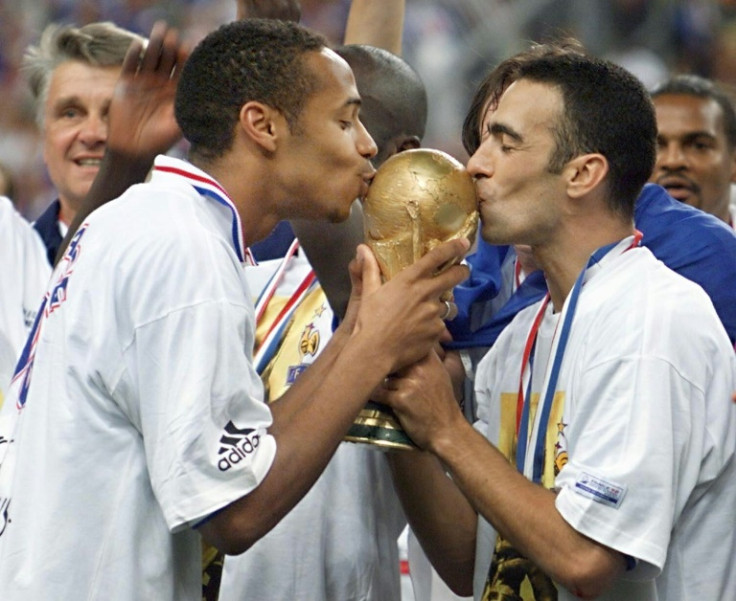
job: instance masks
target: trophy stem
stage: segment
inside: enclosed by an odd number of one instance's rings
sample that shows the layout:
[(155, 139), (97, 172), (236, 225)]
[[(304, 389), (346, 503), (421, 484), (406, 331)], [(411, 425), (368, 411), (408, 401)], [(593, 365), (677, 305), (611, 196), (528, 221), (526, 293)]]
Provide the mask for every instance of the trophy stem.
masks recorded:
[(369, 401), (366, 406), (357, 417), (345, 437), (345, 441), (375, 445), (384, 448), (407, 450), (413, 450), (417, 448), (401, 427), (397, 418), (390, 408), (380, 403)]

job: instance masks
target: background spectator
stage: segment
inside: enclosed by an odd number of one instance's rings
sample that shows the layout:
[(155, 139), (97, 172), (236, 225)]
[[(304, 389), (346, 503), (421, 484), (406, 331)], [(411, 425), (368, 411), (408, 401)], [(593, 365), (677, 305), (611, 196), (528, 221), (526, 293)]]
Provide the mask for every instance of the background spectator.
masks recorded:
[[(403, 58), (423, 77), (430, 98), (428, 126), (424, 141), (425, 146), (440, 148), (463, 160), (467, 158), (461, 145), (459, 133), (470, 93), (479, 77), (490, 66), (522, 48), (529, 39), (540, 41), (563, 32), (577, 36), (592, 53), (618, 62), (638, 75), (650, 87), (673, 74), (687, 72), (715, 79), (728, 90), (736, 84), (736, 3), (732, 0), (520, 0), (407, 0)], [(0, 6), (0, 125), (0, 159), (16, 173), (18, 187), (16, 201), (21, 212), (32, 220), (39, 215), (54, 194), (42, 163), (26, 82), (17, 74), (23, 49), (37, 38), (47, 23), (61, 20), (79, 25), (106, 19), (145, 36), (156, 19), (164, 19), (181, 30), (186, 40), (196, 42), (215, 27), (234, 18), (235, 8), (233, 0), (37, 0), (31, 3), (18, 0), (5, 0)], [(319, 30), (336, 44), (341, 42), (350, 0), (302, 0), (302, 22)]]

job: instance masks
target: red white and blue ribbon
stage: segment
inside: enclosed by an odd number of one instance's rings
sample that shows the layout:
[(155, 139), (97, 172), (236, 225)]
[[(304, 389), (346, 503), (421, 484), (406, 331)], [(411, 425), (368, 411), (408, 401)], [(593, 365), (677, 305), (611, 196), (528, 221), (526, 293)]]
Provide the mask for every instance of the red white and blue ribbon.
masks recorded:
[[(310, 267), (301, 282), (291, 294), (285, 305), (271, 323), (260, 345), (256, 350), (254, 358), (254, 364), (259, 375), (263, 372), (279, 347), (283, 333), (289, 323), (294, 312), (304, 298), (317, 284), (316, 275)], [(277, 269), (271, 277), (256, 301), (255, 309), (256, 323), (260, 323), (271, 300), (282, 281), (287, 269), (300, 246), (296, 238), (292, 243)]]
[[(637, 231), (635, 235), (620, 242), (601, 247), (592, 254), (586, 266), (578, 276), (573, 287), (564, 304), (560, 318), (562, 326), (559, 330), (559, 337), (555, 330), (550, 356), (553, 360), (547, 370), (540, 394), (540, 401), (533, 429), (529, 432), (532, 380), (533, 357), (538, 330), (549, 301), (549, 294), (542, 302), (530, 329), (523, 353), (517, 404), (517, 439), (516, 462), (517, 469), (534, 482), (541, 483), (543, 473), (545, 454), (544, 444), (549, 424), (549, 420), (565, 351), (581, 291), (585, 283), (607, 255), (618, 248), (620, 254), (639, 245), (643, 234)], [(533, 447), (529, 444), (534, 439)]]
[(188, 180), (198, 193), (212, 199), (230, 210), (232, 215), (231, 237), (236, 254), (241, 263), (256, 264), (249, 250), (244, 244), (242, 226), (239, 214), (233, 202), (224, 188), (216, 181), (202, 172), (196, 172), (157, 161), (154, 167), (155, 171), (175, 174)]

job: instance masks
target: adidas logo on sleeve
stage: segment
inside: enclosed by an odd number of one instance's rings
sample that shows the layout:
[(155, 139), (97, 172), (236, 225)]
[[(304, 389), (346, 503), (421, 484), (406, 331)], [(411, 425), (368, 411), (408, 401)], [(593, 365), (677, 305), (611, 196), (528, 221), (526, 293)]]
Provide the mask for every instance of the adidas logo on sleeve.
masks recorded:
[(227, 471), (240, 462), (245, 459), (256, 450), (259, 444), (260, 436), (256, 434), (253, 428), (239, 428), (231, 421), (224, 427), (224, 432), (220, 439), (220, 447), (218, 451), (219, 458), (217, 464), (220, 471)]

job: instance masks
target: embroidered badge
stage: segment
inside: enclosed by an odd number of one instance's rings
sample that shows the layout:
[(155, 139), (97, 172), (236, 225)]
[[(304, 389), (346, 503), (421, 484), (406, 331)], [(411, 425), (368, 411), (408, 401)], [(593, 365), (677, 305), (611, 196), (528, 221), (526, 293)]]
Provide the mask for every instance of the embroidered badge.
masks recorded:
[(583, 472), (575, 483), (574, 488), (575, 492), (585, 497), (590, 498), (597, 502), (613, 507), (617, 509), (621, 504), (626, 492), (626, 487), (610, 481)]

